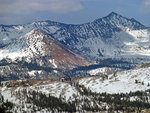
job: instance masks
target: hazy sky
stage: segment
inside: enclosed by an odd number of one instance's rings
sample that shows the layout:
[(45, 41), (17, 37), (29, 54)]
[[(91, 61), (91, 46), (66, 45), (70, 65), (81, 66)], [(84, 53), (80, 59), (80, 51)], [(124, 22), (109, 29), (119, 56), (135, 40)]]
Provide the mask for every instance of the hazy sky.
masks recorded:
[(130, 18), (134, 18), (139, 21), (143, 24), (150, 27), (150, 0), (0, 0), (0, 24), (18, 24), (29, 23), (35, 21), (46, 20), (50, 20), (57, 21), (65, 23), (78, 24), (88, 22), (103, 17), (107, 15), (111, 12), (113, 11), (118, 13), (126, 17)]

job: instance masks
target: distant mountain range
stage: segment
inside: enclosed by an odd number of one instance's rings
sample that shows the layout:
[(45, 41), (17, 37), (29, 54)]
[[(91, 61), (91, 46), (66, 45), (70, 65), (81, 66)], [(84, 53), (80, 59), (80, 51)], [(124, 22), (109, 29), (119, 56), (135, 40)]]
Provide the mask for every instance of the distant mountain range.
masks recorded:
[[(36, 75), (41, 69), (46, 71), (48, 67), (49, 68), (70, 69), (80, 66), (87, 66), (94, 63), (90, 61), (97, 61), (97, 63), (101, 63), (103, 61), (110, 61), (114, 62), (116, 61), (121, 63), (117, 65), (124, 65), (120, 62), (127, 62), (133, 64), (147, 63), (150, 59), (150, 29), (134, 19), (129, 19), (120, 15), (116, 13), (112, 12), (107, 16), (93, 21), (88, 23), (78, 25), (66, 24), (57, 22), (49, 21), (44, 21), (34, 22), (29, 24), (19, 25), (0, 25), (0, 62), (1, 66), (8, 66), (8, 64), (17, 65), (18, 69), (15, 74), (20, 70), (27, 70), (28, 74), (23, 74), (28, 77), (31, 77), (27, 75), (29, 74)], [(0, 73), (2, 76), (7, 75), (7, 68), (2, 67), (4, 71)], [(29, 67), (29, 63), (35, 66), (36, 64), (36, 69)], [(27, 63), (26, 66), (18, 67), (19, 61), (21, 65)], [(55, 74), (59, 71), (55, 69)]]
[(116, 13), (112, 12), (107, 16), (96, 20), (92, 22), (79, 25), (66, 24), (50, 21), (44, 21), (34, 22), (30, 24), (20, 25), (1, 25), (0, 28), (0, 45), (2, 46), (6, 45), (12, 41), (17, 39), (21, 36), (24, 35), (34, 29), (40, 29), (45, 32), (52, 36), (57, 40), (61, 42), (67, 46), (68, 48), (81, 55), (85, 57), (93, 60), (93, 58), (97, 60), (100, 59), (104, 59), (108, 58), (119, 59), (123, 58), (128, 60), (130, 59), (134, 60), (141, 59), (139, 60), (144, 59), (144, 60), (148, 59), (150, 52), (149, 46), (150, 30), (139, 22), (134, 19), (129, 19), (122, 16)]
[(122, 113), (127, 112), (148, 112), (150, 107), (150, 29), (134, 19), (129, 19), (113, 12), (107, 16), (88, 23), (77, 25), (67, 24), (50, 21), (41, 21), (23, 25), (0, 25), (0, 111), (5, 112), (34, 112), (32, 113), (39, 112), (85, 112), (118, 112)]

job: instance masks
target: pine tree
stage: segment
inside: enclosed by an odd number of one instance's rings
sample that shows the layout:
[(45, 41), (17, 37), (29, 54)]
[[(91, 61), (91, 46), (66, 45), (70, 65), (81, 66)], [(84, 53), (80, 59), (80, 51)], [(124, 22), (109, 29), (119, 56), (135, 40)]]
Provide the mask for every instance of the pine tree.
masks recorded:
[(149, 82), (148, 81), (148, 86), (150, 86)]

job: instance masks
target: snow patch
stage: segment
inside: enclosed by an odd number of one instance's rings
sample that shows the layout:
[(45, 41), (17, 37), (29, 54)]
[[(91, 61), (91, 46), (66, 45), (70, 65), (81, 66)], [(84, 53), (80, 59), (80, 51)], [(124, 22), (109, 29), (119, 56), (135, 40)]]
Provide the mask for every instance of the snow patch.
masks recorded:
[(115, 93), (129, 93), (131, 90), (132, 92), (139, 91), (143, 91), (149, 89), (150, 89), (150, 86), (147, 85), (150, 83), (150, 67), (146, 68), (144, 68), (136, 69), (128, 71), (119, 72), (114, 75), (115, 74), (108, 75), (108, 77), (103, 76), (101, 77), (94, 77), (84, 78), (80, 80), (79, 79), (79, 83), (83, 85), (87, 88), (90, 88), (92, 91), (100, 93), (104, 92), (112, 94)]
[(57, 68), (58, 67), (56, 63), (55, 64), (55, 59), (49, 59), (49, 62), (53, 64), (52, 65), (55, 67), (53, 68)]

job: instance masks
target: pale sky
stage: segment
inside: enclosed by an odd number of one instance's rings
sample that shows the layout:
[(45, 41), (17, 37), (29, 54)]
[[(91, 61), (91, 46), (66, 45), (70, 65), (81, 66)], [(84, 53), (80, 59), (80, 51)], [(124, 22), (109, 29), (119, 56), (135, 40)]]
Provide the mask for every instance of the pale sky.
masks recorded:
[(89, 22), (94, 20), (108, 15), (112, 11), (120, 14), (128, 18), (134, 18), (146, 26), (150, 27), (150, 0), (0, 0), (0, 24), (23, 24), (30, 23), (36, 21), (50, 20), (55, 21), (72, 24), (79, 24)]

